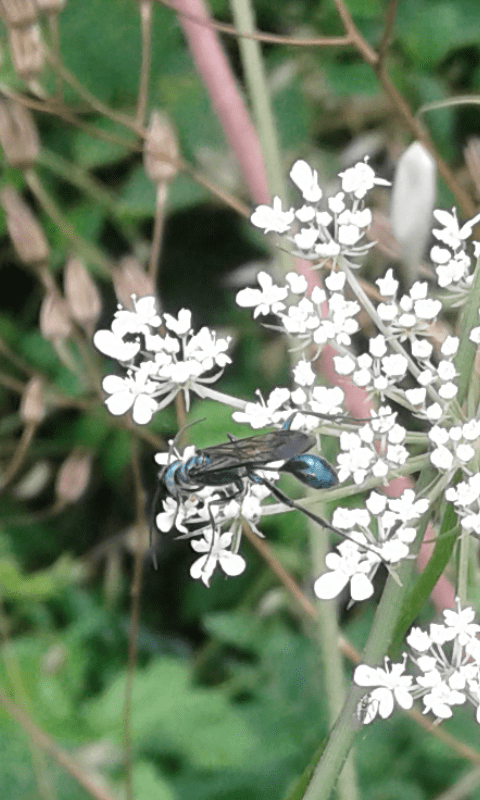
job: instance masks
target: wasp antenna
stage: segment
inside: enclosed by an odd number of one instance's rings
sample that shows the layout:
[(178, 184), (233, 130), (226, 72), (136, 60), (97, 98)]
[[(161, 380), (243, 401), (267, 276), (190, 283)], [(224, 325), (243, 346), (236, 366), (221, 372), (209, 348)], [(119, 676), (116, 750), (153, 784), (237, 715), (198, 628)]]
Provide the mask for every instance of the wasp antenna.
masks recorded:
[(282, 427), (282, 430), (289, 430), (293, 421), (294, 417), (299, 413), (304, 413), (296, 410), (287, 418)]
[(313, 416), (317, 417), (326, 421), (335, 422), (346, 422), (350, 424), (363, 423), (370, 422), (372, 418), (357, 418), (351, 417), (347, 414), (324, 414), (305, 409), (296, 413), (301, 413), (307, 416)]
[(206, 421), (205, 417), (193, 421), (183, 426), (177, 433), (173, 441), (171, 449), (175, 448), (180, 438), (187, 429), (199, 423)]
[(156, 527), (155, 523), (156, 509), (158, 501), (162, 491), (162, 483), (159, 482), (155, 490), (151, 506), (149, 524), (149, 547), (151, 551), (154, 568), (156, 571), (158, 568), (158, 563), (154, 546), (154, 530)]

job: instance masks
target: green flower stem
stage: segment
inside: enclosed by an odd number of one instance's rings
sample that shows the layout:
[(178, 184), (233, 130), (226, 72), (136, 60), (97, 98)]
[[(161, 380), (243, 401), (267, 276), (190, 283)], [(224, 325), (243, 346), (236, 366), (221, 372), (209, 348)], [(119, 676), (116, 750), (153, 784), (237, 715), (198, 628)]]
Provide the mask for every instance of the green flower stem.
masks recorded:
[[(343, 660), (338, 647), (338, 643), (340, 634), (337, 619), (337, 604), (335, 600), (317, 602), (316, 607), (318, 622), (318, 637), (322, 652), (322, 658), (324, 669), (324, 685), (328, 714), (329, 728), (333, 725), (339, 714), (345, 699), (346, 691)], [(318, 527), (308, 520), (309, 542), (313, 574), (317, 575), (324, 570), (324, 563), (328, 548), (328, 538), (319, 534)], [(350, 754), (340, 775), (337, 790), (338, 799), (344, 798), (355, 800), (358, 796), (357, 777), (353, 759)]]
[[(283, 168), (275, 122), (272, 110), (266, 74), (263, 62), (260, 43), (256, 40), (244, 37), (240, 34), (250, 34), (256, 31), (254, 14), (250, 0), (231, 0), (231, 7), (235, 25), (239, 34), (239, 47), (248, 94), (252, 105), (252, 109), (266, 170), (268, 183), (271, 195), (287, 199), (287, 192), (283, 174)], [(280, 248), (275, 252), (281, 269), (284, 274), (292, 269), (292, 256)]]
[[(314, 771), (313, 776), (302, 800), (328, 800), (352, 745), (358, 725), (355, 715), (356, 706), (365, 692), (364, 688), (353, 685), (321, 757)], [(397, 577), (389, 576), (379, 604), (362, 659), (365, 663), (373, 665), (379, 664), (387, 653), (400, 618), (413, 576), (415, 567), (414, 561), (410, 559), (402, 562), (398, 568)], [(422, 472), (418, 481), (418, 494), (432, 485), (432, 468), (428, 465)], [(430, 509), (419, 519), (417, 548), (419, 547), (431, 513)], [(436, 491), (440, 492), (441, 487), (436, 487)]]
[(469, 535), (465, 535), (459, 539), (459, 554), (458, 563), (457, 586), (457, 594), (464, 608), (468, 604), (468, 575), (470, 551), (470, 542), (471, 540)]
[[(355, 713), (358, 702), (365, 693), (365, 688), (352, 686), (340, 715), (331, 734), (322, 756), (313, 774), (312, 779), (303, 796), (303, 800), (328, 800), (349, 752), (358, 729)], [(362, 661), (371, 664), (379, 664), (388, 650), (392, 633), (396, 623), (410, 575), (414, 567), (412, 562), (404, 561), (399, 570), (402, 586), (398, 585), (392, 577), (388, 578), (375, 618)]]
[(426, 599), (430, 594), (451, 557), (457, 538), (456, 521), (453, 506), (449, 504), (446, 510), (434, 550), (424, 570), (416, 580), (405, 598), (392, 640), (391, 652), (395, 654), (401, 651), (403, 647), (403, 639), (406, 632), (415, 619), (420, 610), (424, 607)]
[(222, 403), (236, 409), (244, 410), (246, 406), (246, 402), (238, 398), (226, 394), (203, 384), (195, 384), (195, 388), (194, 390), (197, 395), (203, 399), (207, 399)]
[[(480, 260), (477, 264), (472, 284), (467, 296), (466, 302), (462, 312), (458, 329), (458, 333), (460, 340), (459, 348), (454, 361), (456, 369), (458, 373), (457, 384), (458, 386), (457, 401), (461, 406), (465, 398), (471, 384), (471, 377), (474, 370), (474, 362), (477, 351), (477, 345), (470, 341), (469, 337), (471, 329), (479, 325), (480, 287)], [(478, 394), (476, 400), (478, 404)]]
[(231, 7), (236, 28), (239, 34), (239, 46), (248, 92), (252, 105), (254, 117), (265, 162), (270, 192), (281, 197), (286, 197), (282, 166), (275, 123), (272, 112), (265, 70), (259, 41), (243, 37), (242, 34), (249, 34), (255, 31), (254, 13), (249, 0), (231, 0)]

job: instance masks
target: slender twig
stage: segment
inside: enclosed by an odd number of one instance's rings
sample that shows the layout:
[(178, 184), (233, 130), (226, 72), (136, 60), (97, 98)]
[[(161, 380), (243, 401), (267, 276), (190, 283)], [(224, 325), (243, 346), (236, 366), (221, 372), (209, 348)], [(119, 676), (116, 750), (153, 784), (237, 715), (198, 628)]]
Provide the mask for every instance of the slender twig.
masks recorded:
[(45, 190), (37, 175), (33, 170), (30, 169), (25, 171), (25, 179), (30, 189), (44, 210), (57, 226), (69, 242), (75, 247), (76, 251), (83, 255), (87, 261), (95, 265), (105, 274), (110, 275), (115, 266), (95, 245), (88, 241), (75, 230), (73, 226), (65, 217), (57, 205)]
[[(16, 654), (9, 635), (9, 625), (2, 602), (0, 600), (0, 636), (2, 644), (1, 655), (5, 671), (13, 691), (16, 702), (22, 703), (25, 707), (29, 705), (30, 699), (24, 685), (24, 681)], [(44, 754), (32, 737), (27, 735), (32, 761), (33, 770), (35, 774), (39, 794), (43, 800), (55, 800)]]
[(29, 718), (27, 714), (8, 698), (6, 694), (0, 688), (0, 705), (12, 719), (16, 721), (34, 742), (53, 758), (66, 772), (96, 800), (114, 800), (113, 796), (102, 787), (83, 770), (75, 759), (62, 749)]
[(137, 104), (136, 121), (138, 125), (143, 125), (145, 118), (148, 94), (148, 84), (150, 71), (151, 57), (151, 32), (153, 5), (151, 0), (140, 0), (139, 6), (141, 37), (141, 60)]
[(77, 92), (84, 102), (100, 115), (121, 125), (137, 135), (141, 135), (141, 131), (138, 124), (131, 118), (125, 115), (113, 111), (110, 107), (99, 100), (85, 87), (80, 82), (51, 51), (45, 48), (45, 55), (47, 59), (51, 64), (53, 68), (72, 89)]
[(388, 5), (382, 37), (378, 49), (378, 58), (380, 63), (383, 63), (387, 53), (393, 34), (394, 25), (398, 6), (398, 0), (390, 0)]
[(242, 531), (251, 544), (259, 553), (265, 562), (291, 595), (305, 614), (312, 619), (316, 619), (316, 609), (300, 588), (296, 582), (269, 548), (265, 541), (252, 531), (244, 521), (242, 524)]
[(138, 651), (138, 635), (140, 615), (140, 603), (142, 583), (144, 548), (144, 539), (143, 534), (146, 528), (144, 505), (144, 492), (140, 474), (139, 455), (136, 438), (131, 439), (131, 462), (134, 481), (136, 509), (136, 520), (135, 525), (136, 535), (133, 570), (130, 592), (131, 601), (130, 624), (128, 643), (128, 653), (124, 708), (124, 725), (126, 792), (127, 800), (133, 800), (133, 765), (132, 704), (133, 684), (135, 673)]
[(190, 13), (179, 7), (178, 3), (175, 3), (170, 0), (156, 0), (160, 3), (186, 19), (201, 26), (205, 27), (239, 38), (249, 39), (272, 44), (279, 44), (287, 46), (298, 46), (337, 47), (345, 47), (353, 44), (348, 36), (340, 37), (313, 37), (308, 39), (296, 37), (288, 37), (283, 35), (260, 32), (239, 33), (235, 25), (225, 23), (221, 23), (212, 19), (207, 20), (197, 14)]
[(440, 156), (429, 135), (418, 120), (414, 116), (407, 102), (395, 86), (386, 72), (384, 58), (386, 53), (382, 53), (382, 58), (372, 49), (356, 27), (350, 14), (343, 0), (334, 0), (336, 8), (342, 21), (346, 32), (350, 38), (354, 47), (362, 56), (366, 63), (372, 67), (386, 95), (401, 116), (405, 124), (418, 141), (422, 143), (435, 159), (439, 172), (456, 198), (464, 213), (471, 218), (475, 212), (475, 207), (469, 195), (464, 190), (453, 173)]
[(0, 479), (0, 492), (4, 491), (7, 486), (12, 482), (18, 473), (22, 466), (38, 426), (37, 423), (30, 422), (25, 425), (20, 438), (16, 443), (15, 451), (9, 464), (2, 469), (2, 475)]
[(154, 221), (151, 243), (148, 269), (148, 273), (152, 280), (155, 286), (159, 265), (162, 243), (164, 226), (166, 214), (166, 202), (168, 191), (168, 185), (166, 181), (162, 181), (157, 185)]

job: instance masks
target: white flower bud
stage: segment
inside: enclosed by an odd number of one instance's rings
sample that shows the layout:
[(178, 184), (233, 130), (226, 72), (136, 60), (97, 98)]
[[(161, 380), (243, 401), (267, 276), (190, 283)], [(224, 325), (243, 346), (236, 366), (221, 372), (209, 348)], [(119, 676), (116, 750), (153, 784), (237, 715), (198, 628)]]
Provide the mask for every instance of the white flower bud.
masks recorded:
[(391, 221), (394, 234), (401, 247), (402, 259), (405, 270), (405, 274), (409, 287), (414, 281), (418, 271), (418, 266), (428, 240), (435, 197), (435, 162), (420, 142), (414, 142), (401, 157), (398, 163), (392, 190)]

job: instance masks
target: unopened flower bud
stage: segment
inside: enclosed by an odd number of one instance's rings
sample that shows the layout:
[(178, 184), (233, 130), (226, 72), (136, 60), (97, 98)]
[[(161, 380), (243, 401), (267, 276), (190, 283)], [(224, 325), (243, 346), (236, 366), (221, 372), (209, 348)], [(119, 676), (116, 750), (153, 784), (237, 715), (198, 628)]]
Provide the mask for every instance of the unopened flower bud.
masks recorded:
[(91, 455), (74, 451), (62, 464), (57, 474), (55, 485), (56, 496), (61, 500), (68, 503), (73, 503), (78, 500), (85, 490), (89, 482), (91, 474), (92, 460)]
[(71, 329), (71, 323), (66, 302), (60, 297), (58, 293), (52, 291), (46, 294), (41, 306), (39, 326), (42, 336), (49, 341), (61, 341), (65, 339), (70, 335)]
[(10, 165), (22, 169), (29, 167), (37, 160), (39, 151), (39, 140), (33, 119), (29, 111), (20, 104), (8, 101), (0, 101), (0, 143), (3, 149), (6, 160)]
[(114, 287), (118, 301), (126, 308), (132, 308), (132, 294), (139, 297), (146, 296), (155, 296), (155, 289), (153, 280), (145, 271), (134, 257), (127, 256), (120, 260), (120, 267), (114, 271), (113, 278)]
[(19, 500), (25, 501), (36, 497), (43, 492), (51, 480), (52, 472), (51, 466), (46, 460), (41, 461), (37, 461), (27, 473), (23, 475), (21, 479), (16, 485), (13, 490), (14, 496)]
[(34, 25), (28, 27), (14, 28), (9, 28), (9, 43), (12, 62), (18, 76), (24, 81), (28, 81), (36, 77), (42, 72), (43, 64), (43, 53), (40, 30), (38, 26)]
[(177, 138), (170, 122), (164, 114), (154, 111), (151, 116), (144, 144), (144, 165), (147, 176), (153, 183), (157, 184), (173, 180), (178, 170), (176, 163), (178, 158)]
[(409, 286), (416, 280), (419, 264), (429, 237), (435, 197), (436, 172), (435, 161), (420, 142), (414, 142), (403, 154), (398, 162), (392, 190), (391, 221), (394, 234), (401, 247), (403, 263), (405, 267), (407, 282)]
[(83, 264), (78, 258), (73, 257), (68, 260), (65, 268), (64, 279), (64, 285), (65, 295), (69, 310), (73, 319), (82, 325), (95, 324), (100, 316), (101, 310), (101, 300), (96, 286), (89, 273)]
[(45, 237), (31, 210), (15, 189), (6, 186), (0, 193), (0, 202), (6, 214), (7, 229), (19, 258), (28, 265), (35, 265), (47, 261), (49, 256), (49, 248)]
[(45, 405), (43, 393), (43, 386), (40, 378), (34, 377), (28, 383), (22, 395), (19, 412), (21, 420), (27, 423), (40, 423), (44, 417), (45, 413)]
[(36, 8), (34, 0), (0, 0), (0, 15), (6, 27), (25, 26), (32, 24), (36, 19)]

